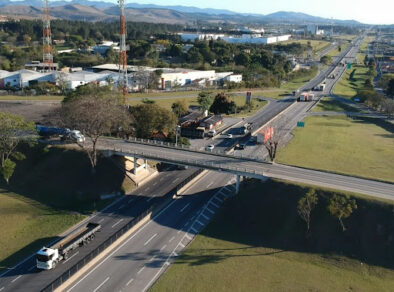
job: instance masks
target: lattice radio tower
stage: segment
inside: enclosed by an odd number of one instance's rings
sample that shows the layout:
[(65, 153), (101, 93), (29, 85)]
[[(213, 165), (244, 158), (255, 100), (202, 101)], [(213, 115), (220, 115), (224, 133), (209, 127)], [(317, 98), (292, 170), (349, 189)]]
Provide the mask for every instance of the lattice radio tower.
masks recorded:
[(128, 91), (128, 87), (127, 66), (126, 43), (126, 26), (125, 19), (124, 4), (124, 0), (118, 0), (119, 5), (120, 9), (120, 45), (119, 68), (119, 86), (121, 87), (124, 98), (124, 101), (127, 106), (128, 103), (128, 98), (127, 100)]
[(47, 71), (48, 72), (53, 70), (53, 58), (52, 49), (51, 32), (50, 23), (49, 4), (49, 0), (44, 0), (44, 4), (42, 17), (43, 25), (43, 71)]

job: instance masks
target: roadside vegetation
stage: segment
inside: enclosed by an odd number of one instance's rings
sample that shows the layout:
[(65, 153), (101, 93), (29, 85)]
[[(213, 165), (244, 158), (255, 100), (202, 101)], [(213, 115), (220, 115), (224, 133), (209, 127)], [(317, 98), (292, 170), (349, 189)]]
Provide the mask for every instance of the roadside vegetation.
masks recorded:
[(337, 112), (359, 112), (360, 110), (352, 106), (342, 102), (338, 101), (337, 100), (325, 97), (325, 98), (320, 99), (319, 103), (314, 107), (312, 111), (315, 112), (324, 112), (328, 111)]
[[(349, 194), (320, 189), (314, 189), (308, 186), (283, 183), (279, 181), (269, 181), (265, 183), (249, 180), (239, 195), (228, 200), (208, 225), (176, 260), (153, 286), (152, 291), (250, 291), (374, 291), (391, 291), (394, 284), (393, 253), (393, 236), (392, 205)], [(307, 198), (311, 204), (310, 215), (310, 229), (308, 233), (304, 217), (300, 216), (300, 210), (304, 209)], [(345, 232), (336, 216), (344, 205), (351, 211), (348, 217), (342, 217)]]
[(298, 166), (358, 176), (373, 179), (385, 181), (394, 182), (394, 139), (393, 141), (394, 128), (392, 124), (383, 120), (378, 119), (358, 118), (351, 119), (344, 116), (327, 116), (325, 117), (307, 117), (305, 120), (305, 128), (298, 128), (293, 131), (294, 137), (287, 147), (278, 151), (277, 161), (281, 163)]
[(0, 223), (2, 227), (2, 235), (0, 239), (0, 269), (9, 268), (20, 260), (39, 249), (44, 244), (52, 240), (59, 234), (75, 224), (86, 216), (110, 203), (113, 199), (100, 200), (101, 195), (128, 193), (135, 187), (120, 169), (110, 160), (100, 157), (96, 169), (96, 173), (92, 175), (89, 159), (83, 152), (69, 149), (37, 145), (33, 147), (22, 145), (19, 149), (27, 158), (17, 163), (15, 171), (8, 184), (1, 178), (0, 183)]

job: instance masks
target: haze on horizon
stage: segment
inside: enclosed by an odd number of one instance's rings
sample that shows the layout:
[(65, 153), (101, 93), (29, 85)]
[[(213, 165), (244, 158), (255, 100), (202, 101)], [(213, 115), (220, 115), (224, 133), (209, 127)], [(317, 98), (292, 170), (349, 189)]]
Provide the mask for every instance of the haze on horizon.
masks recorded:
[(362, 0), (332, 0), (323, 2), (314, 0), (284, 0), (268, 1), (254, 0), (232, 1), (219, 0), (215, 1), (207, 0), (192, 1), (188, 0), (126, 0), (126, 3), (153, 4), (162, 5), (174, 5), (193, 6), (201, 8), (208, 8), (225, 9), (241, 13), (269, 14), (279, 11), (285, 11), (300, 12), (316, 16), (346, 20), (356, 20), (363, 23), (372, 24), (394, 24), (394, 14), (392, 13), (394, 9), (394, 3), (387, 0), (376, 0), (372, 1)]

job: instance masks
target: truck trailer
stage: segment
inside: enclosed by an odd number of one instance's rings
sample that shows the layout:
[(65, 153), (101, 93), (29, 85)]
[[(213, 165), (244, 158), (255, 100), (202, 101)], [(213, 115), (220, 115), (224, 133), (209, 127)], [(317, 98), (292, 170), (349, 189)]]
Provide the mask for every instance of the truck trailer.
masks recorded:
[(96, 223), (89, 223), (81, 227), (76, 230), (69, 235), (53, 245), (49, 247), (44, 247), (39, 250), (36, 254), (36, 263), (38, 269), (48, 270), (52, 269), (56, 267), (57, 263), (68, 258), (69, 252), (78, 247), (84, 245), (88, 243), (95, 237), (95, 233), (101, 229), (101, 225)]

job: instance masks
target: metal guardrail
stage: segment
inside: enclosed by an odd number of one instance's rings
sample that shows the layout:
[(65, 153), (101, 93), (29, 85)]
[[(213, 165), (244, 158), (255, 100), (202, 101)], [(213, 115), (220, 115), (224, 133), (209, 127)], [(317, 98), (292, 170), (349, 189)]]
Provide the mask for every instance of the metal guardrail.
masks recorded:
[(193, 173), (193, 174), (186, 178), (165, 195), (162, 197), (162, 201), (157, 204), (155, 204), (150, 207), (141, 214), (135, 218), (131, 219), (127, 224), (117, 231), (101, 244), (62, 274), (43, 289), (40, 291), (44, 292), (48, 292), (53, 291), (69, 279), (77, 272), (81, 269), (88, 263), (102, 252), (113, 243), (117, 240), (124, 234), (137, 224), (137, 223), (151, 212), (153, 212), (158, 206), (178, 192), (179, 188), (180, 189), (197, 176), (204, 170), (200, 169)]

